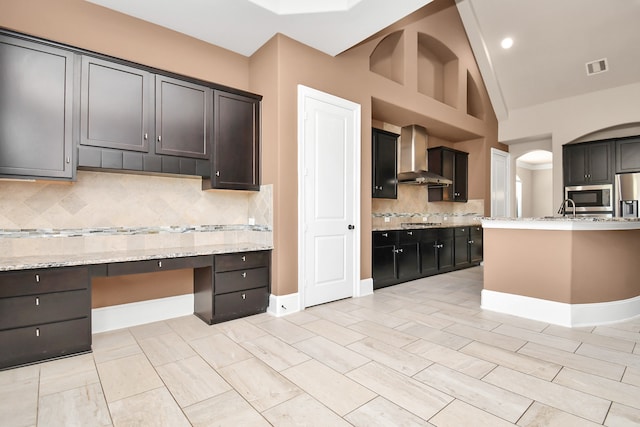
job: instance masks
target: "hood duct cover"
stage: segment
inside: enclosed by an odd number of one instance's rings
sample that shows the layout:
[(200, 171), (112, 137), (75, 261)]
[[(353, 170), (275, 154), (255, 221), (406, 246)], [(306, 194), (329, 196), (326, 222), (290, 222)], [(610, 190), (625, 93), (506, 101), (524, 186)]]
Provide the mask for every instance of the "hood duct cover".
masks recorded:
[(400, 173), (397, 174), (398, 184), (428, 185), (433, 186), (447, 186), (452, 184), (452, 180), (428, 171), (427, 162), (427, 132), (424, 127), (416, 125), (412, 125), (401, 128), (400, 153)]

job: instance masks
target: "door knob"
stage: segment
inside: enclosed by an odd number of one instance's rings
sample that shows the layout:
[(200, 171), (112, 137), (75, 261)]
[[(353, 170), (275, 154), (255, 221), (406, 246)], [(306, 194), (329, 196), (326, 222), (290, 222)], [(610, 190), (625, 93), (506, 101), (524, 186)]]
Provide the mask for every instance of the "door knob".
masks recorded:
[(349, 230), (353, 230), (355, 229), (355, 225), (351, 224), (349, 224), (348, 227)]

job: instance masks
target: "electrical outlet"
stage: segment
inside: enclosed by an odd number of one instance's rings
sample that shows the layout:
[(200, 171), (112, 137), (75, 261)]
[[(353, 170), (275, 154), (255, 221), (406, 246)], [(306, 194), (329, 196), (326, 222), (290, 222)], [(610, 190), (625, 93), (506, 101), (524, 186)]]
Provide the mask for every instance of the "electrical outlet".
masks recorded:
[(255, 218), (251, 217), (249, 217), (248, 220), (248, 224), (251, 225), (255, 225)]
[(429, 221), (428, 220), (428, 217), (422, 217), (422, 221), (425, 222)]
[(386, 223), (390, 222), (390, 217), (384, 217), (384, 222)]

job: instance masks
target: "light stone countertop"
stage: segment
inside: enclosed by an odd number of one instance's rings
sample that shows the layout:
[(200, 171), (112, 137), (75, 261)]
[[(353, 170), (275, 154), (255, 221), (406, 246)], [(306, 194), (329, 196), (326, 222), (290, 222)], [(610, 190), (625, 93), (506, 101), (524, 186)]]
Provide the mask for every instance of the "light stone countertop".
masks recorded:
[(186, 257), (262, 250), (272, 250), (272, 246), (253, 243), (237, 243), (233, 244), (206, 245), (187, 247), (131, 250), (107, 252), (84, 253), (73, 255), (45, 255), (4, 258), (0, 259), (0, 271), (11, 271), (32, 269), (101, 264), (123, 262)]
[(631, 230), (640, 229), (640, 218), (627, 218), (587, 217), (556, 216), (552, 217), (526, 218), (483, 217), (481, 220), (483, 228), (508, 229), (554, 230), (578, 231), (619, 230)]
[[(422, 229), (444, 228), (461, 227), (480, 226), (481, 222), (479, 218), (469, 218), (468, 220), (452, 222), (432, 223), (414, 222), (415, 226), (404, 226), (394, 223), (385, 224), (373, 227), (371, 231), (394, 231), (399, 230)], [(410, 224), (408, 222), (404, 224)]]

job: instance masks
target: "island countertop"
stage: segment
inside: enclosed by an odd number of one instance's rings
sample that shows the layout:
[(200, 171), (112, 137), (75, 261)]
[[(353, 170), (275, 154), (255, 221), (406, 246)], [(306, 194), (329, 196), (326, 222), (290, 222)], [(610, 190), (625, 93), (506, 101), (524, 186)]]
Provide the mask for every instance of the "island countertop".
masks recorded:
[(602, 217), (575, 217), (568, 216), (564, 217), (513, 218), (497, 217), (483, 217), (481, 220), (483, 228), (507, 229), (554, 230), (578, 231), (617, 230), (633, 230), (640, 229), (640, 218), (622, 218), (616, 217), (612, 218)]

